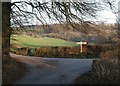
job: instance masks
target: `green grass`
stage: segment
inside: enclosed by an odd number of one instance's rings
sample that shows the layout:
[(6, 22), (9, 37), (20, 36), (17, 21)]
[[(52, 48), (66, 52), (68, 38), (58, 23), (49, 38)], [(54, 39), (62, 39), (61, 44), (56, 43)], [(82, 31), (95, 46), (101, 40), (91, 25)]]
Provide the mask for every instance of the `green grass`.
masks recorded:
[[(23, 47), (35, 47), (33, 48), (38, 47), (40, 47), (49, 46), (47, 47), (52, 46), (79, 46), (74, 42), (72, 42), (60, 39), (55, 38), (51, 38), (45, 37), (35, 38), (30, 36), (16, 35), (12, 35), (11, 37), (11, 44), (15, 44), (19, 45)], [(14, 37), (15, 40), (12, 39)]]
[(10, 51), (15, 52), (17, 51), (17, 48), (10, 48)]

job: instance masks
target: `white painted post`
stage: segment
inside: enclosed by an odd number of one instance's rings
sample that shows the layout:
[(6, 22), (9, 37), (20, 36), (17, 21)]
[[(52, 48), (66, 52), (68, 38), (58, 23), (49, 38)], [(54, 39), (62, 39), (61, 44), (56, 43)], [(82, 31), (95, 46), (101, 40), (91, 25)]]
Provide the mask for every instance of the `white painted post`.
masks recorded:
[(80, 43), (80, 48), (81, 48), (80, 52), (82, 53), (82, 40)]
[(84, 42), (80, 41), (82, 42), (77, 42), (75, 43), (80, 45), (80, 51), (82, 54), (83, 50), (82, 52), (82, 46), (83, 44), (87, 44), (87, 42)]
[(2, 2), (0, 0), (0, 85), (2, 86)]

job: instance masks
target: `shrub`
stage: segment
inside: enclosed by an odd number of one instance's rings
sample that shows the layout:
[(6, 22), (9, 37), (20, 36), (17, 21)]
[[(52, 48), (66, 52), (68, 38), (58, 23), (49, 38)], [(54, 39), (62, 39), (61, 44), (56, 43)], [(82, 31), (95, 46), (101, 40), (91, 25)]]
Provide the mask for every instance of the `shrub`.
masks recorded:
[(120, 80), (120, 63), (116, 62), (118, 63), (114, 62), (110, 61), (112, 62), (105, 60), (98, 60), (100, 61), (96, 61), (93, 65), (93, 68), (91, 74), (95, 81), (97, 81), (97, 83), (106, 84), (111, 84), (109, 83), (114, 84), (118, 84)]
[(87, 73), (84, 74), (76, 78), (75, 82), (73, 83), (78, 84), (87, 84), (85, 83), (90, 84), (120, 84), (119, 80), (120, 82), (120, 64), (116, 63), (118, 64), (115, 64), (105, 60), (96, 60), (93, 65), (92, 70)]
[[(114, 48), (116, 47), (111, 47), (113, 48), (106, 46), (104, 48), (110, 48), (110, 50), (106, 51), (101, 53), (100, 57), (102, 58), (98, 60), (95, 60), (93, 61), (92, 70), (89, 72), (78, 77), (75, 81), (76, 84), (87, 84), (85, 83), (92, 84), (120, 84), (119, 80), (120, 82), (120, 53), (118, 53), (120, 50), (120, 48), (118, 47)], [(107, 49), (103, 49), (105, 50)]]
[(43, 57), (55, 57), (66, 58), (70, 58), (68, 57), (73, 58), (77, 58), (75, 57), (80, 58), (92, 58), (99, 57), (100, 54), (102, 50), (100, 45), (93, 45), (89, 46), (91, 45), (87, 46), (83, 45), (83, 50), (82, 54), (80, 51), (80, 47), (76, 46), (77, 47), (47, 47), (35, 48), (37, 49), (33, 48), (24, 47), (20, 48), (11, 48), (12, 52), (17, 54), (33, 56), (34, 54), (34, 56)]
[(27, 55), (28, 53), (28, 49), (30, 48), (26, 47), (23, 47), (18, 50), (20, 50), (20, 54), (23, 55)]
[(67, 58), (71, 57), (69, 58), (82, 57), (86, 57), (84, 56), (88, 53), (83, 52), (85, 53), (80, 53), (79, 47), (50, 47), (52, 48), (48, 47), (43, 47), (45, 48), (37, 48), (35, 52), (35, 56), (44, 57), (56, 57)]

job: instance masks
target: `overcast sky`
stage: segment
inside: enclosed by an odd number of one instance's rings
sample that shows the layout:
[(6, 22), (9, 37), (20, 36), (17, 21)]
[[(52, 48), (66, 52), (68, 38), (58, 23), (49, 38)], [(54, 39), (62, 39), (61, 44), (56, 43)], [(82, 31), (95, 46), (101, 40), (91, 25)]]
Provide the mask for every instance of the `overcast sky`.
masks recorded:
[(115, 23), (116, 21), (116, 17), (114, 13), (110, 10), (103, 10), (97, 13), (98, 15), (96, 19), (94, 19), (92, 20), (97, 22), (98, 20), (98, 22), (101, 21), (107, 23)]
[[(88, 19), (88, 21), (91, 20), (89, 21), (93, 20), (92, 21), (100, 22), (101, 21), (107, 23), (116, 23), (116, 17), (114, 13), (108, 8), (104, 9), (106, 10), (99, 11), (98, 14), (97, 12), (98, 16), (96, 19)], [(113, 0), (114, 2), (115, 8), (119, 9), (118, 8), (118, 3), (120, 0)], [(52, 21), (47, 18), (45, 18), (46, 20), (47, 21), (52, 23), (54, 21)], [(17, 1), (21, 1), (19, 0), (12, 0), (12, 2)], [(98, 1), (100, 0), (96, 0), (94, 1)], [(34, 21), (36, 21), (35, 19)], [(23, 0), (23, 1), (24, 1), (25, 0)], [(110, 1), (111, 1), (112, 0), (110, 0)]]

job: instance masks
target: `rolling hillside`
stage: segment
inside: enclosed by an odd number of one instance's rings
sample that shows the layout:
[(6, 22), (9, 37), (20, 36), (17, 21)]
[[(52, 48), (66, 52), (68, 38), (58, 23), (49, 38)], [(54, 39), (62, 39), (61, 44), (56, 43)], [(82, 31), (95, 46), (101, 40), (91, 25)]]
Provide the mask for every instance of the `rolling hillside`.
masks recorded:
[(23, 47), (36, 47), (51, 46), (79, 46), (74, 42), (72, 42), (61, 39), (55, 38), (43, 37), (35, 38), (31, 36), (17, 35), (12, 35), (11, 40), (11, 44), (15, 44)]
[(88, 26), (85, 25), (81, 26), (83, 25), (78, 25), (74, 26), (77, 28), (73, 28), (70, 26), (69, 25), (67, 26), (64, 24), (54, 24), (50, 25), (46, 25), (43, 27), (42, 25), (36, 26), (28, 26), (30, 27), (26, 26), (24, 28), (26, 29), (19, 31), (18, 32), (19, 27), (17, 30), (13, 30), (16, 32), (14, 33), (20, 34), (36, 37), (44, 37), (57, 38), (66, 40), (71, 41), (75, 41), (73, 42), (80, 41), (86, 41), (94, 43), (102, 44), (103, 43), (109, 43), (117, 41), (117, 32), (118, 32), (115, 26), (114, 25), (100, 24), (92, 24)]

